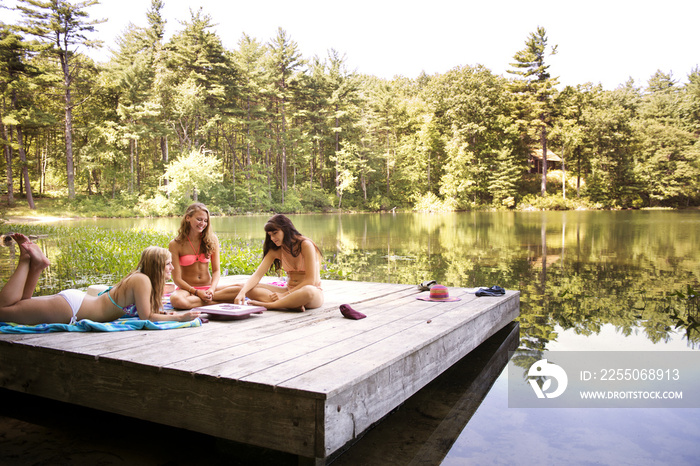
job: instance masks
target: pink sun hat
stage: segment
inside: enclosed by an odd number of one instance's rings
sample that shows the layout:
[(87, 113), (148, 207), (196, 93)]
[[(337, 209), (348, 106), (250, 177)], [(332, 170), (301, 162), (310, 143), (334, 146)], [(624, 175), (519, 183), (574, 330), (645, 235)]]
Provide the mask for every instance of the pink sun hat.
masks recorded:
[(427, 301), (449, 302), (462, 300), (461, 298), (455, 297), (449, 297), (449, 292), (446, 286), (438, 284), (431, 286), (429, 296), (417, 296), (416, 299)]

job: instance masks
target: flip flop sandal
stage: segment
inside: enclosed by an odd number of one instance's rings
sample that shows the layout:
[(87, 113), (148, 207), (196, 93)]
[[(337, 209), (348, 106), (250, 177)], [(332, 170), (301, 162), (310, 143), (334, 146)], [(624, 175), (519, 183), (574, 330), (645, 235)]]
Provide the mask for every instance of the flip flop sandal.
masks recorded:
[(424, 291), (429, 291), (431, 287), (437, 283), (436, 280), (427, 280), (418, 285), (419, 290)]
[(489, 288), (481, 288), (475, 293), (477, 297), (486, 296), (500, 296), (505, 294), (505, 289), (496, 285)]

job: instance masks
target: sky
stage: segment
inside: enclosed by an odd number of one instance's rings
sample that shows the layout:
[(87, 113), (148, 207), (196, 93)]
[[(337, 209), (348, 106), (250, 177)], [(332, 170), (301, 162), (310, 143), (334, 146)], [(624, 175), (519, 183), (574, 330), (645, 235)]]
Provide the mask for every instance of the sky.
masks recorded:
[[(679, 83), (687, 83), (687, 75), (700, 64), (700, 33), (696, 23), (700, 15), (700, 2), (695, 0), (669, 0), (658, 2), (618, 0), (575, 2), (568, 0), (434, 0), (419, 2), (412, 0), (356, 0), (352, 2), (337, 2), (326, 0), (264, 0), (260, 1), (214, 0), (164, 0), (163, 16), (166, 20), (166, 40), (183, 27), (181, 23), (190, 19), (190, 9), (211, 15), (217, 33), (228, 50), (236, 49), (243, 32), (264, 43), (276, 36), (278, 27), (283, 28), (305, 58), (326, 57), (331, 48), (345, 56), (348, 70), (388, 79), (398, 76), (415, 78), (422, 72), (429, 74), (444, 73), (458, 66), (481, 64), (496, 74), (506, 76), (514, 55), (523, 48), (528, 37), (540, 26), (546, 29), (550, 47), (557, 45), (557, 54), (547, 58), (552, 76), (558, 77), (561, 85), (600, 84), (606, 89), (615, 89), (632, 78), (637, 86), (644, 86), (657, 69), (669, 74)], [(138, 26), (147, 26), (146, 13), (150, 6), (150, 0), (102, 0), (101, 4), (86, 8), (91, 18), (108, 20), (101, 24), (95, 37), (104, 41), (105, 47), (99, 51), (81, 50), (97, 61), (108, 61), (116, 39), (130, 22)], [(11, 22), (16, 11), (0, 12), (5, 22)], [(0, 5), (12, 7), (17, 0), (0, 0)]]

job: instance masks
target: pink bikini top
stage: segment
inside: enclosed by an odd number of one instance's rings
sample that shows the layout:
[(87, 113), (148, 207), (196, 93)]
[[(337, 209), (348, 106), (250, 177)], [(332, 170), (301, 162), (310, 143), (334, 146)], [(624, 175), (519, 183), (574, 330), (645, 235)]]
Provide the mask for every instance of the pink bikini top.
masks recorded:
[(191, 241), (188, 236), (188, 240), (195, 254), (187, 255), (180, 255), (179, 258), (180, 265), (185, 267), (193, 265), (196, 262), (207, 263), (211, 261), (208, 256), (203, 253), (198, 254), (193, 245)]
[(293, 272), (305, 272), (305, 262), (303, 257), (301, 253), (295, 257), (289, 252), (282, 248), (280, 258), (281, 256), (281, 262), (282, 268), (286, 273)]
[(180, 265), (186, 267), (192, 265), (196, 262), (208, 263), (210, 260), (204, 253), (197, 255), (191, 254), (193, 255), (185, 255), (179, 256)]

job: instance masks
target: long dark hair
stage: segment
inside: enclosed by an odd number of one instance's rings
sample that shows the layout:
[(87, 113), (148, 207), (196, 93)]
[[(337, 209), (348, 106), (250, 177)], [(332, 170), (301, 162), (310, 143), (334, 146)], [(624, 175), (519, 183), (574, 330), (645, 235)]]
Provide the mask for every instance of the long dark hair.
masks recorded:
[(199, 253), (203, 253), (208, 257), (210, 257), (215, 247), (214, 234), (211, 225), (210, 213), (205, 205), (201, 203), (192, 203), (187, 209), (181, 221), (181, 222), (176, 239), (176, 242), (186, 244), (191, 228), (189, 218), (190, 218), (200, 211), (205, 212), (207, 217), (207, 225), (203, 231), (201, 236), (201, 240), (199, 248)]
[[(265, 257), (270, 250), (276, 250), (282, 247), (291, 253), (296, 258), (301, 252), (301, 248), (303, 240), (308, 239), (301, 234), (294, 226), (289, 218), (282, 214), (276, 214), (268, 220), (264, 227), (266, 233), (263, 248), (263, 257)], [(273, 242), (268, 233), (277, 230), (282, 231), (284, 235), (283, 240), (283, 244), (279, 247)], [(276, 272), (281, 268), (281, 262), (278, 258), (272, 264)], [(322, 255), (319, 249), (314, 243), (314, 245), (320, 257)]]

